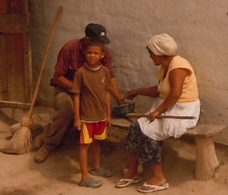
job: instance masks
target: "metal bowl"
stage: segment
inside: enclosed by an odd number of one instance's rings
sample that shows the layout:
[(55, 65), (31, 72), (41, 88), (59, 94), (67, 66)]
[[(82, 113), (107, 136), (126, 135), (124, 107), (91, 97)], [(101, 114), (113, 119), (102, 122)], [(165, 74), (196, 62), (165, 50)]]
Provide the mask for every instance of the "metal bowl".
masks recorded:
[(135, 103), (126, 103), (128, 104), (120, 105), (119, 105), (112, 107), (112, 114), (115, 116), (123, 116), (127, 114), (128, 113), (130, 113), (134, 111)]

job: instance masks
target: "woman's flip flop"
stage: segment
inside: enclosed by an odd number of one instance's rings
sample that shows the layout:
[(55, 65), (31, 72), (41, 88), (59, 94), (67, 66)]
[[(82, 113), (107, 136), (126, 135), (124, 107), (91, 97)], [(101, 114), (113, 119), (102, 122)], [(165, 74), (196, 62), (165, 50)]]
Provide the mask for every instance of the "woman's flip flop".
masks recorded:
[(137, 189), (139, 192), (146, 193), (154, 192), (164, 190), (168, 188), (169, 186), (169, 184), (168, 183), (164, 183), (161, 185), (154, 185), (148, 184), (147, 182), (145, 183)]
[[(121, 179), (116, 183), (115, 187), (117, 188), (121, 188), (126, 187), (132, 184), (136, 184), (140, 182), (141, 180), (142, 182), (142, 178), (140, 177), (136, 179)], [(124, 182), (124, 184), (120, 184), (123, 182)]]

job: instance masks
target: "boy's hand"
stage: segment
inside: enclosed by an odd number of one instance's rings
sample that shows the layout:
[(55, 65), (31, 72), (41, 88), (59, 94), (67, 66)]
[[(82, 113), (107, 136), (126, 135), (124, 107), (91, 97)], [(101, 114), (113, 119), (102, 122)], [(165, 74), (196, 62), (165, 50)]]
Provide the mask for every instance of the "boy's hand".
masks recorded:
[(109, 127), (112, 125), (112, 120), (110, 116), (108, 116), (106, 120), (106, 126)]
[(78, 130), (80, 131), (82, 127), (82, 123), (80, 119), (75, 119), (74, 122), (74, 127)]
[(117, 100), (118, 105), (123, 105), (127, 103), (123, 100), (125, 99), (121, 99), (121, 98)]

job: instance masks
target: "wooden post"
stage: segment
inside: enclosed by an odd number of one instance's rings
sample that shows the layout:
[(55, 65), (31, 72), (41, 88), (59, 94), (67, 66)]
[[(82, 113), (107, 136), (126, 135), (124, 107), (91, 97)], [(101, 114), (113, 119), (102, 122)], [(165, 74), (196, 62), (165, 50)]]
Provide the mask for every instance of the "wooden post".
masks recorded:
[(207, 180), (212, 178), (215, 172), (215, 170), (218, 166), (219, 164), (215, 151), (214, 141), (212, 136), (206, 137), (201, 136), (197, 136), (195, 137), (196, 147), (196, 157), (195, 174), (195, 178), (199, 180)]

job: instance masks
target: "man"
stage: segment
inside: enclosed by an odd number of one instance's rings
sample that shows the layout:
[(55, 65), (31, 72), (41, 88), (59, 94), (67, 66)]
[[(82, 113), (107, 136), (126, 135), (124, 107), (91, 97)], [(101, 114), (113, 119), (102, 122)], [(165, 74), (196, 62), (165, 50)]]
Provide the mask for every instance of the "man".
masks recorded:
[[(72, 87), (75, 73), (86, 61), (84, 53), (85, 46), (88, 41), (93, 37), (103, 40), (106, 45), (110, 43), (105, 27), (99, 24), (90, 23), (86, 26), (85, 31), (85, 37), (77, 40), (72, 40), (68, 42), (63, 46), (58, 55), (58, 59), (55, 68), (53, 79), (51, 79), (51, 85), (55, 87), (54, 92), (54, 100), (56, 112), (53, 118), (53, 123), (46, 126), (43, 133), (38, 136), (34, 141), (34, 148), (38, 150), (35, 155), (34, 160), (39, 163), (44, 162), (48, 157), (50, 153), (60, 145), (67, 131), (73, 124), (74, 115), (73, 102), (73, 93), (70, 91)], [(101, 62), (102, 65), (107, 67), (110, 73), (112, 85), (112, 89), (110, 92), (115, 99), (116, 99), (118, 104), (124, 104), (119, 91), (112, 67), (112, 61), (110, 53), (107, 47), (105, 47), (105, 55)]]

